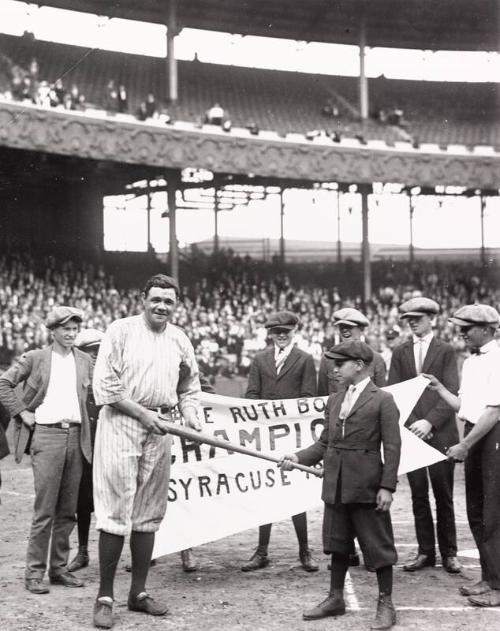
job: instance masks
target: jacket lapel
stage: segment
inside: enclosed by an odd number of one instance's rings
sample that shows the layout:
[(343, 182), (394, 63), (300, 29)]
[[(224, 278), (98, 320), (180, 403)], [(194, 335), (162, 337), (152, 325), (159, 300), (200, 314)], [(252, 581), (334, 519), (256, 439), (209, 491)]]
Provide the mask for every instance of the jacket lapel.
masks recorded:
[(51, 366), (53, 346), (52, 344), (43, 350), (43, 353), (41, 358), (40, 367), (42, 389), (45, 394), (46, 394), (48, 388), (50, 377)]
[(277, 377), (278, 380), (282, 378), (291, 368), (298, 360), (300, 356), (300, 353), (296, 347), (293, 347), (285, 361), (281, 370)]
[(424, 361), (422, 371), (424, 372), (428, 372), (430, 367), (432, 364), (438, 353), (440, 342), (434, 336), (429, 345)]
[(404, 350), (404, 355), (406, 359), (407, 365), (409, 369), (413, 374), (413, 376), (417, 376), (416, 364), (415, 363), (413, 338), (406, 343)]
[(371, 380), (370, 381), (363, 390), (353, 406), (350, 411), (346, 418), (348, 418), (355, 412), (368, 402), (373, 395), (373, 393), (377, 391), (376, 387)]
[(83, 375), (85, 371), (85, 364), (80, 352), (77, 348), (73, 350), (75, 360), (77, 392), (80, 393), (80, 388), (82, 384)]
[(274, 345), (270, 345), (266, 350), (264, 354), (264, 362), (267, 367), (271, 373), (272, 374), (277, 375), (275, 362), (274, 357)]

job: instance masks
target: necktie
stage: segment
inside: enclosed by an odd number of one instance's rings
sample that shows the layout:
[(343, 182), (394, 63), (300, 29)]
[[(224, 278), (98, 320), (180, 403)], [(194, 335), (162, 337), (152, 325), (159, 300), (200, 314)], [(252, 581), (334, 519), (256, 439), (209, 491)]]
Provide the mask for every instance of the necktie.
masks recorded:
[(275, 361), (276, 368), (277, 374), (279, 374), (286, 360), (286, 356), (284, 352), (284, 349), (280, 349), (277, 357)]
[(416, 342), (419, 346), (418, 351), (418, 359), (416, 369), (417, 369), (417, 373), (418, 375), (422, 373), (424, 359), (423, 354), (423, 341), (424, 340), (420, 339)]
[(351, 385), (347, 390), (341, 406), (339, 417), (343, 421), (348, 415), (350, 411), (352, 406), (352, 402), (355, 390), (355, 386)]

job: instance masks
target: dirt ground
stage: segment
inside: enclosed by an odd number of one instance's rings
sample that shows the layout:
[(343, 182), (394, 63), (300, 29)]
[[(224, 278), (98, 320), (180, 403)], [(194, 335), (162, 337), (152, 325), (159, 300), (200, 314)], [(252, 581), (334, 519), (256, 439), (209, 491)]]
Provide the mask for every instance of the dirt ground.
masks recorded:
[[(248, 558), (256, 544), (257, 532), (252, 530), (202, 546), (195, 551), (200, 565), (199, 571), (189, 575), (182, 571), (179, 554), (162, 557), (151, 571), (148, 584), (149, 591), (169, 604), (171, 612), (166, 618), (155, 619), (127, 611), (126, 600), (130, 576), (123, 568), (129, 557), (126, 551), (118, 569), (116, 585), (115, 627), (124, 631), (147, 627), (151, 630), (166, 629), (207, 631), (213, 629), (251, 631), (313, 630), (318, 631), (339, 629), (350, 631), (369, 628), (375, 607), (376, 578), (362, 568), (352, 568), (347, 587), (348, 613), (343, 617), (306, 623), (301, 619), (302, 610), (323, 601), (329, 586), (327, 559), (321, 552), (321, 512), (319, 508), (309, 513), (310, 540), (315, 556), (320, 562), (320, 572), (310, 574), (303, 571), (298, 561), (295, 537), (290, 519), (274, 526), (270, 549), (271, 565), (266, 569), (251, 573), (241, 573), (240, 564)], [(69, 631), (92, 628), (92, 609), (98, 579), (95, 529), (91, 534), (91, 564), (78, 574), (87, 582), (83, 589), (70, 589), (53, 585), (49, 595), (32, 595), (23, 588), (24, 559), (33, 498), (33, 480), (28, 456), (20, 466), (9, 457), (1, 462), (3, 485), (1, 490), (0, 583), (2, 602), (0, 613), (0, 629), (22, 631), (52, 630)], [(469, 607), (456, 590), (459, 585), (478, 576), (478, 560), (472, 557), (473, 542), (466, 522), (463, 485), (463, 467), (458, 466), (456, 479), (456, 515), (461, 559), (464, 565), (463, 576), (450, 576), (440, 567), (428, 568), (416, 574), (405, 573), (399, 565), (395, 570), (394, 600), (398, 611), (398, 629), (438, 629), (442, 631), (500, 629), (500, 608), (485, 610)], [(415, 549), (408, 483), (402, 478), (392, 513), (400, 563)]]

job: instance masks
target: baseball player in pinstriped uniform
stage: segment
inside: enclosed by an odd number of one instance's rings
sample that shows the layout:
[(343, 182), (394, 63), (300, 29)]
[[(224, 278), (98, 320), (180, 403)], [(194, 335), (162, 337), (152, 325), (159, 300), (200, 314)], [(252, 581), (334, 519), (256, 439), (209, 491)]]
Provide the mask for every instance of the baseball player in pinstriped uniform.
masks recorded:
[[(104, 336), (96, 362), (93, 385), (96, 403), (102, 406), (97, 427), (94, 461), (94, 497), (96, 525), (99, 531), (100, 587), (94, 609), (94, 626), (111, 629), (114, 577), (126, 534), (131, 533), (132, 580), (128, 600), (128, 609), (154, 615), (166, 615), (167, 607), (151, 598), (145, 588), (154, 542), (154, 536), (165, 514), (167, 500), (169, 445), (165, 424), (158, 416), (178, 404), (187, 426), (200, 430), (197, 413), (200, 384), (193, 347), (184, 333), (168, 321), (177, 303), (179, 285), (170, 277), (160, 274), (148, 279), (143, 294), (144, 313), (112, 322)], [(182, 363), (183, 373), (180, 379), (179, 368)]]

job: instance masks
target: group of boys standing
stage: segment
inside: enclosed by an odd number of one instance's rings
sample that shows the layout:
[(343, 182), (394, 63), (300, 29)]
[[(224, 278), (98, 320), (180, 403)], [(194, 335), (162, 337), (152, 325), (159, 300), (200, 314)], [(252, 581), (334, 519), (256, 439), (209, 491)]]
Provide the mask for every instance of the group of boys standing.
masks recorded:
[[(323, 550), (332, 557), (330, 591), (326, 600), (303, 614), (305, 621), (345, 614), (344, 582), (349, 565), (359, 564), (353, 541), (358, 540), (367, 566), (376, 573), (379, 591), (377, 610), (371, 629), (388, 629), (397, 622), (392, 599), (393, 566), (397, 559), (389, 511), (396, 488), (401, 444), (398, 410), (391, 395), (379, 388), (423, 374), (430, 383), (404, 425), (414, 434), (449, 457), (446, 461), (409, 473), (418, 551), (403, 567), (411, 573), (436, 563), (434, 526), (429, 499), (429, 479), (436, 503), (437, 542), (445, 571), (459, 573), (453, 498), (454, 461), (466, 460), (466, 491), (469, 522), (480, 554), (482, 577), (478, 583), (459, 588), (474, 606), (500, 606), (500, 464), (498, 448), (500, 437), (500, 349), (494, 339), (500, 318), (496, 310), (486, 305), (470, 305), (459, 309), (451, 320), (458, 326), (473, 355), (465, 361), (461, 389), (453, 348), (433, 335), (432, 327), (440, 305), (421, 296), (400, 305), (400, 316), (409, 323), (413, 337), (394, 349), (387, 380), (385, 361), (362, 340), (370, 321), (358, 310), (346, 307), (333, 313), (341, 340), (325, 353), (317, 379), (312, 357), (294, 346), (294, 333), (300, 323), (296, 315), (285, 311), (272, 314), (266, 324), (272, 345), (257, 354), (250, 369), (247, 398), (276, 399), (328, 395), (324, 429), (318, 441), (308, 448), (282, 457), (281, 466), (289, 470), (296, 463), (311, 465), (323, 460), (324, 474), (322, 498), (324, 502)], [(23, 450), (22, 436), (29, 436), (35, 487), (35, 502), (27, 556), (25, 583), (30, 593), (48, 593), (44, 580), (50, 543), (49, 582), (77, 588), (84, 584), (68, 568), (69, 540), (77, 510), (82, 516), (79, 558), (71, 570), (88, 562), (86, 539), (92, 498), (76, 506), (82, 472), (88, 477), (92, 459), (92, 437), (87, 405), (88, 386), (93, 383), (94, 404), (100, 407), (93, 462), (94, 501), (99, 541), (100, 584), (92, 621), (97, 628), (113, 627), (114, 578), (126, 534), (130, 534), (132, 577), (127, 608), (160, 617), (169, 611), (145, 590), (155, 534), (165, 514), (168, 485), (169, 457), (168, 417), (177, 405), (188, 427), (201, 429), (197, 414), (200, 383), (193, 347), (183, 332), (169, 322), (180, 295), (177, 283), (166, 275), (152, 276), (143, 290), (143, 314), (115, 321), (103, 335), (82, 330), (84, 353), (73, 347), (84, 315), (71, 307), (58, 307), (49, 314), (46, 323), (54, 338), (51, 347), (26, 353), (0, 377), (0, 401), (17, 421), (18, 452)], [(319, 569), (309, 550), (306, 513), (293, 516), (302, 567), (310, 573)], [(249, 572), (267, 566), (271, 526), (260, 526), (258, 550), (241, 569)], [(465, 437), (459, 442), (455, 413), (466, 423)], [(101, 345), (94, 368), (89, 352)], [(21, 383), (25, 386), (21, 395), (16, 387)]]

